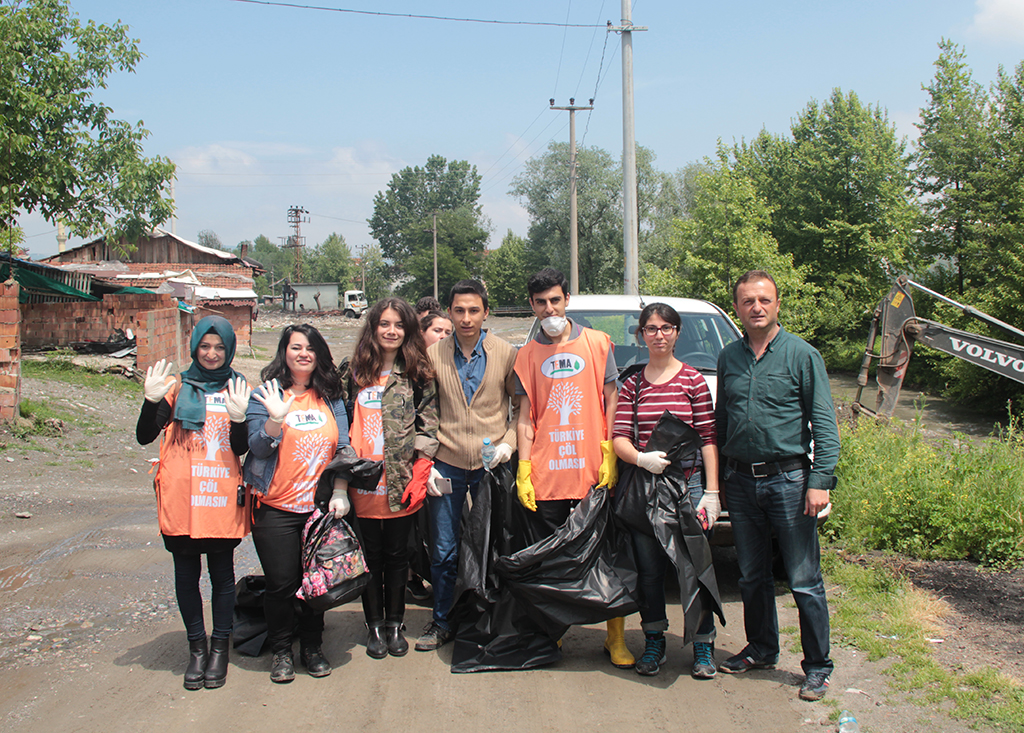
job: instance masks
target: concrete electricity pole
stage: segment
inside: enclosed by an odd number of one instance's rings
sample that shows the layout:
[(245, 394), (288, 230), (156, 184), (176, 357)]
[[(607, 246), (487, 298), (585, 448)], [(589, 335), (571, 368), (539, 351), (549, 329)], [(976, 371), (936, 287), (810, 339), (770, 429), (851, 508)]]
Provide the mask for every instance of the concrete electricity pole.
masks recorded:
[(438, 297), (438, 272), (437, 249), (437, 232), (436, 211), (433, 211), (433, 218), (432, 232), (433, 240), (433, 296), (436, 300)]
[(579, 294), (578, 249), (577, 183), (575, 128), (575, 111), (580, 110), (592, 110), (593, 99), (589, 100), (591, 106), (575, 106), (575, 99), (570, 97), (569, 106), (561, 107), (554, 106), (555, 101), (552, 97), (549, 101), (551, 110), (569, 111), (570, 119), (570, 256), (570, 289), (572, 294)]
[(622, 40), (623, 130), (623, 231), (625, 268), (624, 283), (624, 294), (638, 294), (638, 218), (634, 116), (632, 43), (631, 32), (636, 31), (647, 31), (647, 27), (633, 26), (631, 19), (631, 0), (621, 0), (621, 25), (617, 27), (608, 24), (607, 31), (620, 33)]

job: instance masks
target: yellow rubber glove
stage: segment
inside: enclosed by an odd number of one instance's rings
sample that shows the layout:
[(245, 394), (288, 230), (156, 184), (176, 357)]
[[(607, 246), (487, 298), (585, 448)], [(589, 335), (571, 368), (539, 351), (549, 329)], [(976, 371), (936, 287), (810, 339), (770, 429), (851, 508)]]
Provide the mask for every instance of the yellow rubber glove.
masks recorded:
[(603, 487), (612, 488), (616, 486), (618, 478), (618, 473), (617, 456), (613, 449), (611, 440), (601, 441), (602, 463), (599, 468), (598, 487)]
[(535, 512), (537, 508), (535, 493), (531, 478), (532, 464), (530, 460), (519, 460), (516, 482), (518, 496), (522, 505), (529, 510)]

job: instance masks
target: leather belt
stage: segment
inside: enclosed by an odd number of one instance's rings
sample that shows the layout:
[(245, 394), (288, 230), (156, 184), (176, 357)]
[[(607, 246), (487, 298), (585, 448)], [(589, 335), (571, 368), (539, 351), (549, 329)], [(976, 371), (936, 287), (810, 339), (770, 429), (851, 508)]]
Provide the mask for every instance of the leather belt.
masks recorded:
[(780, 473), (809, 467), (811, 461), (805, 456), (796, 456), (772, 461), (747, 464), (731, 458), (727, 458), (727, 466), (733, 470), (753, 477), (760, 478), (776, 475)]

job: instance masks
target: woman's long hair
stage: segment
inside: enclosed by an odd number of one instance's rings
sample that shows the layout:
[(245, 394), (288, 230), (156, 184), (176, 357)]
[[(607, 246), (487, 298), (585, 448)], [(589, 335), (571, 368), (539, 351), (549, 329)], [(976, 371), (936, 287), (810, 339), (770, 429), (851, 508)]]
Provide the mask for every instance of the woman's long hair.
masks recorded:
[(404, 363), (406, 373), (412, 381), (422, 384), (434, 378), (434, 372), (426, 354), (425, 342), (412, 306), (401, 298), (386, 298), (373, 305), (365, 315), (366, 321), (362, 329), (350, 363), (353, 380), (360, 390), (376, 383), (384, 363), (383, 353), (376, 337), (378, 326), (384, 310), (391, 309), (398, 313), (403, 326), (405, 336), (396, 359)]
[(274, 359), (261, 372), (261, 380), (265, 382), (276, 378), (283, 389), (289, 389), (293, 384), (292, 376), (286, 362), (286, 353), (292, 334), (297, 333), (304, 334), (316, 356), (316, 365), (310, 381), (309, 388), (315, 391), (322, 399), (334, 401), (341, 396), (341, 385), (329, 346), (318, 330), (309, 324), (294, 324), (286, 327), (282, 332)]

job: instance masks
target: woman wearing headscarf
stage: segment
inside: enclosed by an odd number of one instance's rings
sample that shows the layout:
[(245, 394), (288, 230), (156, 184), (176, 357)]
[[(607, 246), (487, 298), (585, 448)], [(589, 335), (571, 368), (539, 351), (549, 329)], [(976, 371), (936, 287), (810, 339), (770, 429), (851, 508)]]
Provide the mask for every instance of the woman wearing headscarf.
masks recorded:
[[(192, 364), (179, 381), (171, 377), (171, 364), (163, 360), (147, 369), (144, 387), (145, 398), (135, 433), (140, 444), (150, 444), (163, 432), (155, 487), (160, 529), (165, 547), (173, 556), (177, 600), (189, 642), (189, 660), (184, 679), (185, 689), (220, 688), (226, 680), (235, 593), (233, 550), (249, 530), (239, 457), (248, 451), (245, 412), (251, 390), (242, 376), (231, 368), (237, 342), (231, 324), (220, 316), (208, 316), (197, 322), (190, 341)], [(208, 647), (199, 582), (204, 554), (211, 583), (213, 632)]]

